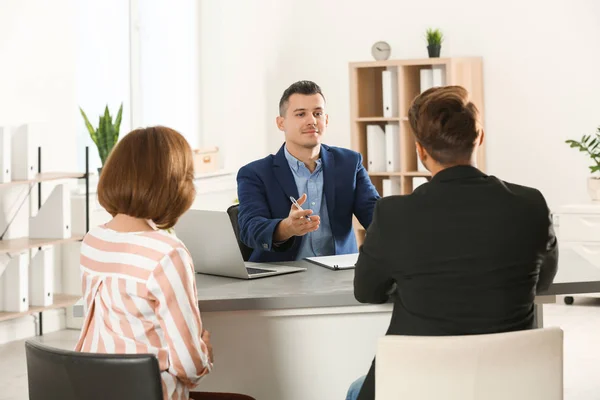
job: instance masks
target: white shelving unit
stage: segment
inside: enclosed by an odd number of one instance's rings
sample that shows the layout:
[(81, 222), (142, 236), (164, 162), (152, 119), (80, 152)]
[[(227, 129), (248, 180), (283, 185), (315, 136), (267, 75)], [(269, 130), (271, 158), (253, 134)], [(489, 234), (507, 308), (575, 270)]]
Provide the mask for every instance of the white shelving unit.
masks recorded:
[[(53, 265), (44, 265), (51, 261), (51, 257), (41, 257), (40, 251), (45, 247), (80, 241), (84, 238), (82, 234), (71, 234), (71, 223), (59, 230), (54, 237), (40, 238), (23, 237), (12, 239), (0, 239), (0, 260), (8, 258), (8, 263), (3, 263), (0, 267), (0, 276), (4, 275), (4, 287), (0, 288), (2, 295), (0, 301), (0, 321), (4, 321), (38, 313), (38, 334), (43, 335), (43, 324), (42, 315), (43, 311), (71, 306), (78, 300), (79, 296), (57, 293), (52, 293), (54, 288), (52, 282), (48, 282), (48, 275)], [(36, 184), (38, 185), (38, 209), (43, 209), (41, 186), (42, 182), (46, 182), (73, 179), (84, 179), (86, 188), (85, 197), (89, 201), (89, 148), (86, 147), (86, 173), (58, 172), (41, 172), (41, 148), (38, 147), (38, 173), (28, 180), (16, 180), (0, 184), (0, 189), (20, 185), (25, 185), (31, 188)], [(37, 221), (36, 226), (42, 222), (50, 224), (59, 223), (66, 224), (63, 220), (70, 217), (70, 210), (57, 210), (56, 214), (44, 210), (38, 217), (49, 216), (46, 221)], [(85, 232), (89, 231), (89, 207), (86, 206), (86, 218)], [(32, 253), (37, 249), (39, 255), (33, 264)], [(21, 256), (26, 256), (26, 269), (20, 260)], [(29, 297), (34, 298), (35, 305), (29, 305)], [(31, 289), (43, 291), (39, 293), (29, 294)], [(57, 231), (53, 230), (40, 230), (44, 232)], [(60, 199), (64, 198), (64, 193), (61, 193)], [(8, 221), (9, 226), (13, 221)], [(36, 270), (32, 270), (35, 264)]]

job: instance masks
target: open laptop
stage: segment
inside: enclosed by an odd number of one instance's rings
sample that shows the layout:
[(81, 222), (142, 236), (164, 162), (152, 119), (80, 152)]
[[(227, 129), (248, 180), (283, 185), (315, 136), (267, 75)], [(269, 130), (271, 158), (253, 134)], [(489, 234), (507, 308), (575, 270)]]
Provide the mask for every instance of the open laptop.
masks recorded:
[(268, 263), (262, 263), (244, 262), (229, 216), (225, 211), (188, 210), (179, 220), (174, 229), (176, 234), (184, 243), (192, 256), (196, 272), (206, 274), (243, 279), (253, 279), (296, 272), (305, 271), (306, 268), (286, 266)]

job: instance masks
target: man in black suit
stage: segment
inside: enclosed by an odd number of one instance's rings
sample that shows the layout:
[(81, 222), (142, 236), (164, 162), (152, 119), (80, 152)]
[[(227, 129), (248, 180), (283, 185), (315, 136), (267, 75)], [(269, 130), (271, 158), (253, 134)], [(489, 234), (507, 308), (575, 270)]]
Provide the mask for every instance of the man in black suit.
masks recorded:
[[(542, 194), (535, 189), (505, 182), (493, 176), (486, 175), (476, 168), (476, 155), (485, 135), (478, 123), (478, 111), (463, 87), (452, 86), (429, 89), (415, 99), (409, 112), (410, 124), (415, 136), (418, 156), (432, 175), (431, 181), (420, 186), (410, 195), (385, 197), (378, 202), (356, 265), (354, 283), (354, 295), (359, 302), (378, 304), (387, 302), (392, 297), (395, 305), (387, 335), (409, 335), (432, 336), (482, 334), (534, 329), (534, 300), (536, 293), (547, 289), (552, 282), (557, 270), (558, 251), (549, 210)], [(374, 361), (358, 396), (359, 400), (374, 400)], [(350, 390), (347, 399), (354, 399), (361, 384), (359, 379)]]

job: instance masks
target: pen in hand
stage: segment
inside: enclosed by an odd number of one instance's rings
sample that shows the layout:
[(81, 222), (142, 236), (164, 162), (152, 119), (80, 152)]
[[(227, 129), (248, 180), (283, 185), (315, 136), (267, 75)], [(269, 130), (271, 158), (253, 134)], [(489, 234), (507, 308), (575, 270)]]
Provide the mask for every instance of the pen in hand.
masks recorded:
[[(298, 203), (294, 197), (292, 196), (290, 196), (290, 198), (291, 202), (295, 205), (298, 210), (304, 210)], [(306, 215), (305, 218), (310, 221), (311, 219), (310, 217)]]

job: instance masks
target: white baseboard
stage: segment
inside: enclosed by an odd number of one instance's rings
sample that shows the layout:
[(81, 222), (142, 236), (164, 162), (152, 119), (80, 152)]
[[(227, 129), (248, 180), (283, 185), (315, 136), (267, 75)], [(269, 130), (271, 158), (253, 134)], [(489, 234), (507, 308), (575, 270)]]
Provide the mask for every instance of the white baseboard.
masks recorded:
[[(13, 341), (27, 339), (35, 336), (37, 329), (37, 315), (32, 315), (12, 320), (0, 322), (0, 344), (2, 344)], [(66, 328), (66, 313), (65, 309), (56, 309), (43, 312), (43, 329), (44, 333), (55, 332)]]

